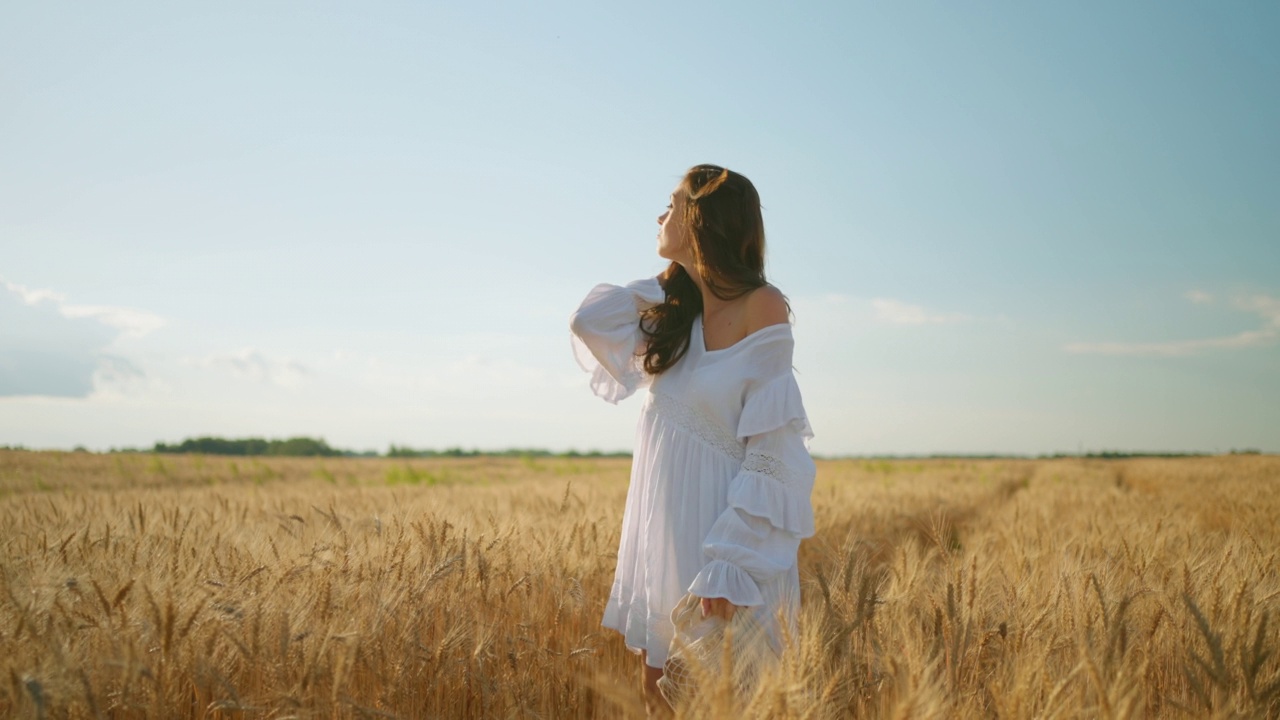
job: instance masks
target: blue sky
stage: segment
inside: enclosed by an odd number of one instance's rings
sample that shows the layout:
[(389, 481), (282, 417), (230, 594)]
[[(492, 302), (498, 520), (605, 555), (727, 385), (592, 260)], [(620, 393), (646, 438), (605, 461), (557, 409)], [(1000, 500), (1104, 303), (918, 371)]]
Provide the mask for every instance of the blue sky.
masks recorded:
[(1041, 452), (1112, 449), (1280, 451), (1280, 160), (1280, 9), (1269, 3), (879, 4), (645, 3), (626, 8), (584, 3), (219, 4), (215, 9), (125, 2), (102, 5), (17, 4), (0, 9), (0, 444), (107, 449), (199, 435), (321, 435), (337, 446), (629, 448), (638, 405), (596, 401), (568, 351), (567, 316), (595, 282), (621, 283), (658, 272), (654, 222), (684, 168), (703, 161), (724, 164), (753, 178), (764, 201), (771, 280), (790, 296), (796, 315), (796, 367), (822, 453)]

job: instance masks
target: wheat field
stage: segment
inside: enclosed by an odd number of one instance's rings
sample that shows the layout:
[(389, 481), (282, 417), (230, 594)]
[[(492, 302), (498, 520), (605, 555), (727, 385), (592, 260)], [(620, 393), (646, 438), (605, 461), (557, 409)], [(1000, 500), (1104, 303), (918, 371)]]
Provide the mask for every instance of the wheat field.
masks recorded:
[[(6, 717), (311, 718), (643, 718), (638, 658), (598, 624), (612, 577), (629, 461), (616, 459), (276, 459), (0, 451), (0, 649), (0, 714)], [(821, 461), (814, 496), (818, 533), (801, 546), (802, 608), (799, 631), (782, 661), (747, 697), (715, 682), (676, 712), (690, 718), (1280, 718), (1280, 457), (1225, 456), (1181, 459)]]

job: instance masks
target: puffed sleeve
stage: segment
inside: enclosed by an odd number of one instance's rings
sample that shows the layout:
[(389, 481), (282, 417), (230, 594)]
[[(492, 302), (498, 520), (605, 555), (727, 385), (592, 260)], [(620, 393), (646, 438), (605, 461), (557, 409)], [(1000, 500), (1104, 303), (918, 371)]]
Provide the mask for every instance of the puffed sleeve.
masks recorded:
[(812, 436), (796, 382), (789, 370), (750, 388), (738, 428), (738, 436), (747, 440), (745, 459), (728, 489), (728, 507), (715, 522), (703, 544), (708, 561), (688, 589), (693, 595), (709, 598), (722, 597), (741, 607), (765, 604), (758, 586), (794, 566), (800, 541), (815, 534), (811, 495), (817, 469), (807, 449), (807, 442)]
[(640, 328), (640, 312), (664, 301), (665, 293), (656, 277), (630, 283), (623, 287), (603, 283), (594, 287), (570, 318), (571, 338), (574, 356), (580, 366), (591, 375), (590, 387), (596, 395), (611, 403), (615, 403), (631, 395), (651, 379), (643, 369), (642, 360), (645, 339)]

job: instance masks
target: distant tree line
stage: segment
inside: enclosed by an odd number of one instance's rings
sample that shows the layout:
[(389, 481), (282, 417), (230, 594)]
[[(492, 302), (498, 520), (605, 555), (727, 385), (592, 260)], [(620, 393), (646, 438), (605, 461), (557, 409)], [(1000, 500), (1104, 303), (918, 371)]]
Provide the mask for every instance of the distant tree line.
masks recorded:
[(283, 440), (276, 439), (268, 440), (260, 438), (228, 439), (215, 437), (188, 438), (178, 444), (156, 443), (152, 451), (158, 453), (187, 453), (242, 456), (339, 456), (345, 453), (329, 446), (325, 440), (305, 437), (296, 437)]
[[(357, 451), (332, 448), (325, 440), (305, 437), (269, 440), (260, 438), (229, 439), (214, 437), (188, 438), (177, 444), (157, 442), (152, 449), (112, 448), (110, 452), (134, 453), (147, 452), (174, 454), (182, 453), (242, 456), (323, 456), (413, 458), (454, 457), (521, 457), (608, 458), (631, 457), (631, 452), (576, 451), (554, 452), (544, 449), (515, 448), (500, 450), (467, 449), (452, 447), (441, 450), (420, 449), (392, 444), (383, 456), (375, 450)], [(813, 455), (817, 459), (865, 459), (900, 460), (945, 459), (968, 460), (1081, 458), (1099, 459), (1204, 457), (1220, 453), (1200, 452), (1136, 451), (1103, 450), (1083, 453), (1060, 453), (1033, 455), (991, 453), (956, 454), (952, 453), (868, 455)], [(1252, 448), (1233, 449), (1224, 454), (1237, 455), (1261, 455), (1261, 450)], [(0, 450), (22, 451), (28, 449), (22, 445), (0, 445)], [(89, 452), (82, 446), (75, 446), (74, 452)]]
[[(1081, 454), (1058, 453), (1051, 455), (1041, 455), (1042, 458), (1063, 458), (1076, 457), (1092, 459), (1116, 459), (1139, 458), (1167, 458), (1200, 457), (1207, 456), (1211, 453), (1199, 452), (1136, 451), (1104, 450), (1100, 451), (1093, 451)], [(1233, 450), (1231, 454), (1238, 454)]]
[(529, 449), (515, 448), (500, 450), (482, 450), (476, 449), (466, 450), (459, 447), (453, 447), (442, 450), (428, 449), (416, 449), (406, 446), (391, 444), (385, 457), (400, 458), (462, 457), (577, 457), (592, 458), (615, 457), (631, 457), (631, 452), (603, 452), (596, 450), (581, 452), (574, 450), (558, 453), (543, 449)]
[[(246, 456), (287, 456), (302, 457), (317, 456), (378, 457), (379, 453), (375, 451), (362, 452), (333, 448), (323, 439), (296, 437), (282, 440), (257, 438), (229, 439), (217, 437), (187, 438), (176, 444), (157, 442), (151, 451), (156, 453)], [(399, 458), (465, 457), (550, 457), (587, 458), (630, 457), (630, 452), (603, 452), (594, 450), (585, 452), (573, 450), (558, 453), (543, 449), (524, 449), (518, 448), (499, 450), (464, 449), (460, 447), (452, 447), (441, 450), (421, 449), (391, 444), (384, 457)], [(133, 449), (124, 449), (119, 452), (139, 452)]]

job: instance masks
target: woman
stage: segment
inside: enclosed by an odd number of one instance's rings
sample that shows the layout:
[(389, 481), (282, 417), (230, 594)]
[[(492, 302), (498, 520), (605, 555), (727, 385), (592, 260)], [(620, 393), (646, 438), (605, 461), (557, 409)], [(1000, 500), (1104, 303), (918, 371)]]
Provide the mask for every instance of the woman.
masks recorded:
[(758, 194), (747, 177), (714, 165), (695, 165), (673, 191), (667, 210), (659, 217), (658, 254), (671, 263), (658, 277), (620, 287), (602, 284), (593, 289), (570, 320), (575, 353), (596, 394), (613, 404), (647, 385), (649, 390), (640, 418), (614, 581), (602, 624), (623, 633), (627, 647), (643, 655), (645, 700), (652, 706), (661, 702), (657, 687), (673, 636), (670, 611), (687, 592), (701, 598), (702, 612), (730, 618), (738, 611), (756, 613), (777, 644), (779, 615), (792, 622), (800, 599), (796, 554), (801, 540), (815, 531), (810, 496), (816, 469), (805, 446), (812, 435), (791, 368), (793, 347), (786, 297), (764, 280), (764, 229)]

